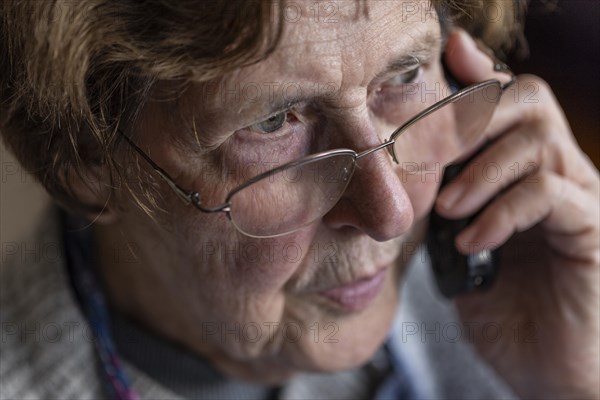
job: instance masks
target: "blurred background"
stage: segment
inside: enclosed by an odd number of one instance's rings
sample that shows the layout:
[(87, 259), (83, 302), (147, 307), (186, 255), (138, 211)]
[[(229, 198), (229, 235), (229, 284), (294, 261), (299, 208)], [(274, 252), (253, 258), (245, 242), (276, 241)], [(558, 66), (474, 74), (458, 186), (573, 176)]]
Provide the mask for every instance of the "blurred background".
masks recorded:
[[(600, 0), (531, 0), (525, 28), (526, 36), (529, 43), (529, 55), (526, 59), (516, 53), (512, 56), (509, 63), (514, 70), (519, 73), (527, 72), (537, 74), (550, 83), (566, 113), (578, 141), (596, 165), (600, 166)], [(45, 193), (19, 165), (5, 149), (0, 146), (1, 179), (0, 184), (0, 240), (3, 257), (6, 243), (18, 243), (29, 234), (40, 214), (49, 201)]]
[(549, 82), (566, 114), (578, 142), (594, 162), (598, 169), (600, 165), (600, 0), (531, 0), (525, 26), (525, 33), (529, 46), (529, 55), (525, 58), (517, 52), (509, 60), (509, 64), (516, 73), (534, 73)]

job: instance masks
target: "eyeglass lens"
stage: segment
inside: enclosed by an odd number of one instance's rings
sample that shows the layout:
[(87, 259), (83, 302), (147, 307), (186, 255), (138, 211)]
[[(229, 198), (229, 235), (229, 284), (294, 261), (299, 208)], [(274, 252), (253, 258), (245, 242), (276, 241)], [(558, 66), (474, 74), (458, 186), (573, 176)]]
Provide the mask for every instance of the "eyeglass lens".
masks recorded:
[(479, 146), (484, 138), (481, 134), (490, 120), (502, 91), (499, 83), (492, 81), (457, 94), (455, 100), (449, 102), (408, 126), (395, 138), (394, 151), (396, 159), (402, 168), (413, 171), (422, 169), (433, 170), (432, 164), (437, 163), (443, 166), (454, 161), (459, 157)]
[[(348, 186), (355, 168), (356, 153), (348, 152), (316, 158), (307, 162), (295, 163), (287, 168), (275, 171), (235, 192), (229, 199), (231, 220), (242, 233), (255, 237), (274, 237), (295, 231), (319, 219), (335, 206)], [(414, 172), (422, 168), (431, 168), (431, 162), (444, 165), (473, 150), (482, 142), (481, 133), (489, 122), (501, 95), (502, 90), (498, 82), (490, 81), (463, 91), (450, 101), (409, 125), (396, 136), (393, 151), (400, 167)], [(410, 109), (425, 108), (430, 104), (413, 105)]]
[(345, 190), (354, 171), (355, 163), (355, 156), (351, 153), (323, 158), (274, 172), (234, 194), (230, 199), (231, 217), (233, 223), (239, 230), (249, 236), (264, 237), (281, 235), (298, 229), (318, 219), (328, 212), (339, 199)]

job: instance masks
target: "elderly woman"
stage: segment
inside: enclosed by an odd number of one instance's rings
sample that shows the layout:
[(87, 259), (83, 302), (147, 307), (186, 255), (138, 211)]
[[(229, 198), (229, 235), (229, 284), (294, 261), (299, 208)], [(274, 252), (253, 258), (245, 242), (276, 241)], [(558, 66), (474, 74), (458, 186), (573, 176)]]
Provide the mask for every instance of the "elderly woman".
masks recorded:
[[(579, 149), (552, 91), (537, 76), (516, 77), (483, 46), (505, 50), (517, 33), (520, 4), (469, 0), (280, 2), (243, 0), (147, 2), (97, 0), (92, 2), (4, 1), (0, 13), (1, 136), (6, 144), (62, 207), (46, 215), (36, 243), (60, 243), (57, 257), (11, 257), (2, 270), (2, 398), (459, 398), (556, 397), (599, 398), (599, 173)], [(422, 245), (432, 210), (449, 221), (474, 215), (455, 236), (429, 232), (458, 253), (487, 258), (492, 274), (477, 275), (472, 286), (492, 286), (485, 290), (461, 290), (450, 304), (439, 299), (429, 260), (454, 262), (457, 256)], [(447, 164), (469, 160), (463, 172), (440, 190), (441, 175)], [(501, 248), (498, 266), (491, 258)]]

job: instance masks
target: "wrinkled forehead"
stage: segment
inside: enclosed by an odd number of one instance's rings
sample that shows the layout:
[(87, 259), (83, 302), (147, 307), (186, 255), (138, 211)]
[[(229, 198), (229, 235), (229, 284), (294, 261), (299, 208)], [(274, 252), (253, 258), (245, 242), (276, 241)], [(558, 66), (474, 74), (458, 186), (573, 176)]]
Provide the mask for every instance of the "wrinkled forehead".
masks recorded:
[(299, 78), (298, 74), (306, 73), (315, 78), (314, 74), (324, 67), (338, 69), (343, 68), (345, 73), (351, 73), (354, 66), (358, 70), (364, 69), (366, 61), (384, 57), (391, 52), (401, 51), (403, 47), (431, 46), (439, 35), (439, 24), (435, 11), (429, 1), (371, 0), (340, 0), (338, 1), (307, 1), (291, 2), (277, 6), (283, 15), (284, 29), (281, 41), (275, 52), (263, 62), (240, 70), (233, 78), (238, 79), (262, 70), (267, 70), (271, 73), (283, 74), (292, 72)]
[[(213, 82), (207, 82), (193, 85), (179, 102), (180, 111), (188, 120), (192, 114), (196, 121), (204, 126), (207, 135), (213, 126), (220, 131), (233, 130), (252, 123), (279, 108), (283, 108), (298, 97), (308, 97), (329, 96), (329, 92), (347, 93), (358, 88), (364, 89), (379, 75), (383, 76), (386, 70), (394, 70), (394, 64), (400, 64), (414, 58), (429, 59), (440, 49), (441, 33), (439, 21), (429, 1), (369, 0), (340, 0), (336, 1), (306, 1), (290, 2), (275, 7), (283, 7), (284, 27), (281, 39), (274, 52), (260, 62), (240, 68)], [(213, 123), (215, 119), (220, 119), (218, 124)]]
[(373, 39), (373, 36), (364, 36), (368, 30), (388, 30), (393, 27), (402, 29), (410, 26), (415, 27), (414, 23), (424, 23), (438, 20), (435, 11), (429, 0), (332, 0), (328, 1), (301, 1), (275, 5), (274, 13), (282, 13), (284, 24), (283, 42), (281, 48), (304, 44), (311, 39), (314, 34), (318, 32), (320, 42), (348, 43), (362, 43)]

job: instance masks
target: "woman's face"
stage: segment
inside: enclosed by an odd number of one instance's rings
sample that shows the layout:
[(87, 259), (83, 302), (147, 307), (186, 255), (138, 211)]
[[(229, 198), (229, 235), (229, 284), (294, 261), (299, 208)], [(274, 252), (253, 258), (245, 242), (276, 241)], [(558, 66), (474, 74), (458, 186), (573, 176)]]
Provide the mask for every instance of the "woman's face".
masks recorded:
[[(128, 306), (145, 324), (201, 353), (226, 373), (246, 379), (276, 381), (297, 370), (329, 371), (353, 367), (365, 362), (384, 341), (396, 311), (399, 281), (408, 249), (413, 251), (418, 223), (427, 214), (437, 189), (441, 166), (447, 162), (444, 143), (451, 121), (444, 110), (422, 123), (419, 135), (406, 134), (397, 165), (383, 149), (360, 160), (350, 185), (339, 202), (320, 221), (287, 236), (260, 240), (239, 234), (223, 213), (206, 214), (182, 203), (164, 183), (160, 187), (168, 217), (157, 224), (134, 206), (122, 207), (117, 224), (119, 234), (106, 240), (128, 244), (135, 254), (135, 274), (130, 284)], [(382, 143), (400, 124), (444, 95), (444, 79), (440, 63), (441, 35), (439, 26), (424, 1), (415, 13), (415, 2), (370, 1), (365, 15), (363, 1), (293, 3), (287, 10), (284, 37), (274, 53), (261, 62), (241, 69), (214, 83), (193, 85), (175, 105), (153, 100), (146, 106), (134, 135), (139, 145), (182, 186), (199, 192), (206, 207), (222, 204), (229, 191), (257, 173), (308, 154), (328, 149), (347, 148), (360, 152)], [(256, 218), (269, 218), (269, 204), (265, 204)], [(185, 119), (173, 125), (175, 118)]]

